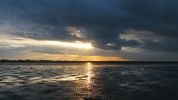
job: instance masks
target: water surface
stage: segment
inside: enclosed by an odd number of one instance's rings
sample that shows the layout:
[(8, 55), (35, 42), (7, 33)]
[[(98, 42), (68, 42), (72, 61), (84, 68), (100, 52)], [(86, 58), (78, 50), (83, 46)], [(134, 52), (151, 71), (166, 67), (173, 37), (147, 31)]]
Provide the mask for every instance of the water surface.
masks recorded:
[(11, 64), (5, 63), (7, 64), (0, 64), (0, 100), (62, 100), (122, 100), (178, 100), (178, 65), (174, 64), (151, 64), (131, 65), (109, 64), (101, 64), (83, 63), (77, 64), (73, 63), (59, 64)]

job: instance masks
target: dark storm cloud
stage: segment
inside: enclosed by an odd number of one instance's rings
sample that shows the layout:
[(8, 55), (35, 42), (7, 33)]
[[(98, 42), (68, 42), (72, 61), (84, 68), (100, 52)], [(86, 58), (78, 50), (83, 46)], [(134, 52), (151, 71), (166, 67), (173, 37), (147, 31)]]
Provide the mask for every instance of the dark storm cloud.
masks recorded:
[[(65, 40), (87, 40), (92, 42), (94, 46), (103, 49), (119, 50), (122, 46), (135, 47), (151, 50), (166, 51), (178, 51), (178, 46), (176, 46), (178, 35), (178, 1), (176, 0), (1, 0), (0, 5), (0, 16), (1, 20), (7, 20), (14, 21), (16, 26), (19, 21), (29, 23), (37, 24), (37, 26), (32, 27), (29, 29), (34, 31), (30, 32), (24, 32), (18, 31), (13, 34), (29, 37), (37, 39), (48, 39), (53, 40), (53, 39), (62, 41)], [(127, 30), (132, 30), (150, 32), (154, 33), (153, 36), (160, 38), (156, 41), (149, 39), (142, 39), (142, 43), (136, 40), (131, 40), (121, 39), (120, 36), (121, 34), (125, 34)], [(81, 26), (85, 31), (87, 33), (85, 38), (72, 37), (66, 29), (66, 27), (72, 27), (79, 28), (80, 30)], [(41, 34), (39, 33), (46, 33), (47, 34)]]

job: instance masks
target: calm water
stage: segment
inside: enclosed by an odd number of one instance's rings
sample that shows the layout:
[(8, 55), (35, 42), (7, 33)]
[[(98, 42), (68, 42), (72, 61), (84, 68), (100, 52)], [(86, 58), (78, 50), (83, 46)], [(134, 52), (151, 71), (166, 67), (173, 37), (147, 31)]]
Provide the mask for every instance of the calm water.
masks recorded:
[(103, 64), (97, 65), (90, 63), (85, 63), (81, 64), (0, 64), (0, 100), (64, 100), (98, 100), (178, 100), (178, 65), (161, 65), (163, 64), (155, 65), (127, 65)]

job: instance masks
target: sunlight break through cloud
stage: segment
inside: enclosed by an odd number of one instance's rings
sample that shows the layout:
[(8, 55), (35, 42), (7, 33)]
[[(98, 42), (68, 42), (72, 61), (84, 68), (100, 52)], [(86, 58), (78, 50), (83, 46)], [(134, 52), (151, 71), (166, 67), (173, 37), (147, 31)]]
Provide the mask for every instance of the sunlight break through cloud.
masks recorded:
[(26, 38), (13, 38), (13, 39), (9, 36), (7, 37), (4, 39), (5, 38), (1, 38), (0, 42), (5, 43), (7, 45), (9, 46), (7, 47), (20, 47), (33, 45), (34, 46), (47, 46), (62, 47), (69, 48), (84, 49), (90, 49), (94, 48), (91, 43), (87, 43), (79, 41), (70, 42), (60, 41), (43, 40), (38, 40)]
[(93, 47), (91, 43), (84, 43), (79, 41), (71, 42), (67, 42), (53, 41), (48, 41), (44, 42), (50, 45), (61, 46), (74, 48), (85, 49), (92, 49)]

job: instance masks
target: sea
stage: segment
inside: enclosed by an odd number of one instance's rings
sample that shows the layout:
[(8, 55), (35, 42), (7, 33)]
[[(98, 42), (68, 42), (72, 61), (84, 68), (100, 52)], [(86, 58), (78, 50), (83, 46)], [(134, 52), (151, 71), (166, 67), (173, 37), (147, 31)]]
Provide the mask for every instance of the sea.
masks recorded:
[(103, 63), (99, 63), (86, 62), (82, 63), (0, 63), (0, 100), (178, 100), (178, 64), (143, 64), (133, 64)]

